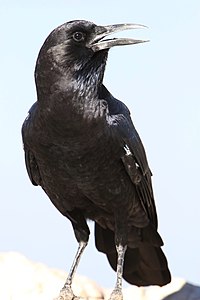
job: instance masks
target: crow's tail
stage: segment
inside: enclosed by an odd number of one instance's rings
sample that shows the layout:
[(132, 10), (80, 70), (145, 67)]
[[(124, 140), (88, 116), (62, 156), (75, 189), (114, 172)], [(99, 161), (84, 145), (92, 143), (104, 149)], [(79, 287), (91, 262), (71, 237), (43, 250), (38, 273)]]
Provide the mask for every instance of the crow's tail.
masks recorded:
[[(140, 244), (137, 248), (132, 248), (128, 247), (125, 256), (123, 278), (131, 284), (139, 286), (157, 285), (162, 286), (170, 282), (171, 280), (171, 276), (168, 267), (166, 258), (161, 248), (152, 245), (144, 242)], [(112, 268), (116, 271), (117, 259), (117, 254), (114, 239), (114, 233), (108, 229), (104, 229), (95, 223), (95, 238), (96, 248), (100, 251), (106, 254), (109, 262)]]

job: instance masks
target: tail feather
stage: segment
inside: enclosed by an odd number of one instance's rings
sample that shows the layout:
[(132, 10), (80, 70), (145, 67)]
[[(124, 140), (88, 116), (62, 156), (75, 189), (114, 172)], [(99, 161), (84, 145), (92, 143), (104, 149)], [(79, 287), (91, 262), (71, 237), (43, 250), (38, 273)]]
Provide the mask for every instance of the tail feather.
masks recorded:
[[(141, 286), (153, 285), (157, 285), (161, 286), (166, 284), (170, 282), (171, 278), (167, 263), (166, 257), (160, 247), (153, 246), (144, 242), (140, 244), (137, 248), (132, 248), (128, 247), (125, 256), (123, 278), (128, 282), (134, 285)], [(97, 249), (102, 252), (106, 254), (109, 262), (112, 268), (116, 271), (117, 263), (117, 254), (115, 245), (114, 240), (114, 233), (108, 229), (104, 229), (97, 224), (95, 224), (95, 240)]]

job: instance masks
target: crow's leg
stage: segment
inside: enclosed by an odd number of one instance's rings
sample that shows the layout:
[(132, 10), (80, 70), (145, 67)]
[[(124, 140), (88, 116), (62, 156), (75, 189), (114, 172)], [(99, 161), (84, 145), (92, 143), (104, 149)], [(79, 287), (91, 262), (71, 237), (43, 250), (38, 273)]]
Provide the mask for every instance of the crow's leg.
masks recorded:
[(69, 273), (66, 281), (63, 288), (62, 289), (58, 298), (54, 300), (66, 300), (79, 299), (79, 297), (78, 297), (73, 294), (72, 287), (72, 281), (77, 268), (80, 261), (80, 259), (84, 250), (87, 245), (87, 242), (83, 242), (83, 241), (79, 243), (79, 246), (73, 262)]
[(124, 258), (127, 247), (126, 245), (124, 246), (120, 244), (117, 246), (116, 247), (118, 256), (117, 261), (117, 278), (115, 287), (111, 294), (110, 299), (108, 300), (121, 300), (123, 299), (122, 288), (122, 276), (123, 272)]
[(72, 264), (71, 268), (64, 286), (60, 292), (59, 296), (56, 300), (76, 300), (80, 298), (78, 297), (73, 294), (72, 287), (72, 281), (76, 271), (82, 255), (87, 245), (89, 237), (90, 232), (85, 220), (83, 217), (79, 217), (79, 222), (76, 223), (72, 222), (72, 224), (76, 238), (79, 243), (79, 246)]
[(115, 287), (111, 294), (110, 299), (108, 300), (123, 300), (122, 287), (122, 279), (124, 263), (124, 259), (127, 247), (127, 234), (128, 230), (127, 223), (127, 218), (124, 213), (124, 210), (116, 210), (115, 215), (115, 242), (117, 253), (117, 271), (116, 269), (117, 274), (117, 278)]
[(63, 289), (67, 289), (69, 287), (71, 288), (73, 278), (79, 263), (83, 252), (86, 246), (87, 246), (87, 242), (80, 241), (79, 246), (73, 262), (69, 273), (66, 281), (64, 285)]

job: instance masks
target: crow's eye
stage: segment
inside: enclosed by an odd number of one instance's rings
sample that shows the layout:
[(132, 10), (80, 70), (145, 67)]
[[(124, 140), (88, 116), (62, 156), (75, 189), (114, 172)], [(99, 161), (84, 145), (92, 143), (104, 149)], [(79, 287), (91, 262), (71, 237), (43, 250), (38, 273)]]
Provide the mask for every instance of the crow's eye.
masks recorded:
[(85, 34), (81, 32), (75, 32), (72, 37), (73, 37), (74, 41), (79, 42), (84, 41), (85, 38)]

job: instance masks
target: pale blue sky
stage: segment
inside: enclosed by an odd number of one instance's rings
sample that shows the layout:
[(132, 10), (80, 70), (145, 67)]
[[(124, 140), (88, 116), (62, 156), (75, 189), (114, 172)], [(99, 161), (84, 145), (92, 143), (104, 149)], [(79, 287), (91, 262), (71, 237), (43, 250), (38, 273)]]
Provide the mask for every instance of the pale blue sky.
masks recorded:
[[(0, 203), (0, 232), (1, 240), (0, 251), (18, 251), (33, 260), (44, 262), (50, 266), (68, 270), (77, 247), (70, 222), (59, 213), (40, 189), (31, 185), (25, 170), (21, 138), (21, 125), (36, 97), (33, 73), (38, 52), (44, 40), (51, 30), (66, 21), (74, 19), (86, 19), (102, 25), (127, 22), (146, 24), (150, 29), (125, 32), (121, 35), (149, 39), (150, 43), (139, 45), (115, 48), (110, 51), (104, 82), (110, 91), (129, 106), (136, 127), (140, 134), (146, 149), (150, 165), (154, 175), (153, 180), (159, 219), (159, 230), (165, 242), (164, 248), (173, 275), (183, 277), (196, 284), (200, 284), (200, 189), (199, 176), (200, 164), (200, 78), (200, 1), (171, 1), (136, 1), (132, 0), (116, 1), (64, 1), (59, 0), (11, 1), (0, 1), (0, 34), (1, 38), (0, 55), (1, 59), (0, 78), (1, 93), (0, 98), (0, 134), (1, 138), (0, 173), (1, 190)], [(91, 233), (91, 240), (78, 269), (78, 273), (83, 274), (106, 286), (112, 286), (115, 281), (115, 275), (108, 264), (105, 256), (95, 250)]]

